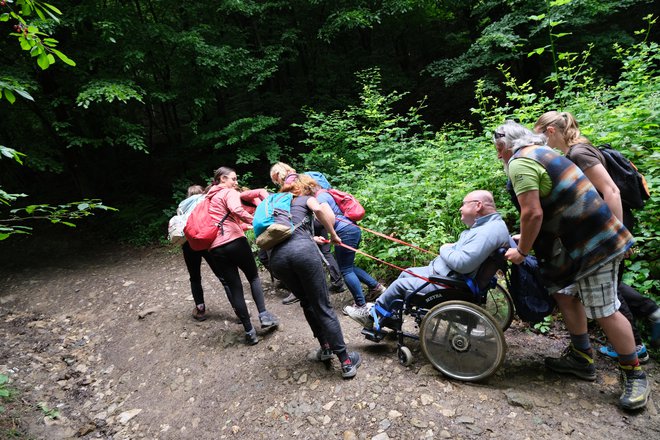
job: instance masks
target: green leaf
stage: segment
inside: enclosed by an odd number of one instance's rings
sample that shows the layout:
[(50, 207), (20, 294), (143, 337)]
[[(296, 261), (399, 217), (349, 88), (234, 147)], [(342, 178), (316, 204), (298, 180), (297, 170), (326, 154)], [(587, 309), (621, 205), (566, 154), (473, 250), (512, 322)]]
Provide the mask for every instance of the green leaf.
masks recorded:
[(15, 102), (16, 98), (14, 94), (13, 94), (11, 90), (5, 89), (4, 92), (6, 99), (12, 104)]
[(39, 66), (42, 70), (46, 70), (50, 65), (50, 63), (48, 59), (48, 57), (45, 53), (41, 53), (37, 58), (37, 62)]
[(55, 54), (61, 60), (66, 64), (72, 66), (76, 66), (76, 63), (61, 52), (60, 51), (55, 49), (51, 49), (51, 52)]
[(529, 17), (529, 19), (535, 21), (539, 21), (543, 20), (546, 16), (545, 14), (541, 14), (539, 15), (534, 15)]

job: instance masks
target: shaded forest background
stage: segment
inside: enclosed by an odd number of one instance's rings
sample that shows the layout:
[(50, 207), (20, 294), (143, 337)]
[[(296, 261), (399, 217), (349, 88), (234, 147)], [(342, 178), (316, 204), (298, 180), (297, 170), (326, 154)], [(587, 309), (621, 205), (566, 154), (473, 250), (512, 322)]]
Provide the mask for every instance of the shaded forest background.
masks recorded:
[[(10, 218), (9, 210), (34, 203), (54, 203), (91, 198), (118, 209), (88, 218), (79, 224), (138, 245), (163, 241), (167, 222), (190, 183), (207, 184), (214, 169), (225, 164), (237, 169), (242, 186), (269, 186), (268, 169), (277, 160), (327, 173), (332, 183), (357, 194), (369, 210), (365, 225), (432, 249), (456, 236), (462, 227), (456, 210), (464, 193), (479, 186), (493, 190), (514, 231), (517, 217), (503, 190), (505, 179), (488, 133), (506, 118), (514, 116), (530, 126), (544, 110), (572, 110), (593, 142), (610, 141), (642, 169), (655, 193), (658, 183), (658, 53), (654, 25), (658, 2), (643, 0), (509, 0), (505, 1), (353, 0), (222, 1), (158, 0), (58, 0), (59, 20), (33, 15), (27, 21), (58, 40), (58, 48), (77, 64), (73, 67), (60, 61), (43, 70), (16, 42), (11, 20), (0, 22), (0, 89), (28, 92), (35, 100), (0, 101), (0, 144), (24, 152), (23, 167), (10, 160), (0, 160), (0, 188), (10, 194), (30, 194), (8, 203), (0, 218)], [(646, 293), (659, 294), (657, 194), (640, 214), (637, 256), (631, 260), (628, 281)], [(426, 258), (367, 236), (362, 248), (384, 259), (410, 265)], [(395, 276), (383, 267), (371, 267), (382, 278)], [(0, 6), (0, 15), (18, 4), (9, 0)]]

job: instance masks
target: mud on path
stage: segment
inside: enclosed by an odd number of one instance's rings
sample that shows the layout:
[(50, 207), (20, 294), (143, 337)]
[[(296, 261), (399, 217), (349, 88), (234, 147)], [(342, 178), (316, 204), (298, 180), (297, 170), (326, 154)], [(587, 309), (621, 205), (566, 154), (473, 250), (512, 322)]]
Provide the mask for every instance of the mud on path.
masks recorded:
[[(281, 299), (288, 293), (273, 287), (267, 274), (262, 276), (268, 307), (283, 321), (278, 331), (263, 335), (260, 343), (250, 348), (243, 343), (243, 334), (220, 286), (205, 266), (202, 273), (210, 319), (198, 323), (191, 318), (193, 303), (181, 254), (169, 248), (136, 249), (95, 241), (83, 234), (65, 231), (50, 238), (15, 239), (0, 244), (0, 373), (10, 376), (9, 387), (18, 391), (0, 416), (0, 437), (43, 439), (217, 439), (332, 438), (347, 439), (536, 438), (660, 438), (659, 397), (640, 413), (625, 413), (616, 407), (619, 389), (615, 364), (601, 357), (597, 358), (598, 381), (591, 383), (545, 371), (542, 356), (559, 353), (567, 341), (560, 327), (547, 336), (532, 334), (518, 321), (505, 333), (508, 349), (505, 363), (498, 373), (483, 383), (465, 383), (449, 380), (432, 368), (417, 345), (410, 343), (415, 359), (409, 368), (398, 364), (394, 340), (376, 344), (364, 339), (357, 324), (339, 315), (349, 347), (363, 354), (363, 363), (355, 380), (342, 380), (336, 358), (328, 365), (310, 359), (316, 346), (298, 305), (281, 305)], [(653, 359), (646, 365), (658, 397), (660, 390), (660, 369)], [(337, 306), (349, 299), (346, 293), (331, 296)]]

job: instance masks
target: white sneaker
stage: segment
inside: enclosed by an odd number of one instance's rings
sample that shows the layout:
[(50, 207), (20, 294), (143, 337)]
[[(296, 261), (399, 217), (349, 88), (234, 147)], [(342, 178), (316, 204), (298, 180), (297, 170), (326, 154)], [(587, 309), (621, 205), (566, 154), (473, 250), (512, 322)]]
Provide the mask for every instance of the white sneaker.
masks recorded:
[(346, 313), (350, 318), (359, 323), (364, 327), (373, 327), (373, 320), (370, 313), (373, 303), (367, 303), (362, 306), (348, 306), (344, 309)]

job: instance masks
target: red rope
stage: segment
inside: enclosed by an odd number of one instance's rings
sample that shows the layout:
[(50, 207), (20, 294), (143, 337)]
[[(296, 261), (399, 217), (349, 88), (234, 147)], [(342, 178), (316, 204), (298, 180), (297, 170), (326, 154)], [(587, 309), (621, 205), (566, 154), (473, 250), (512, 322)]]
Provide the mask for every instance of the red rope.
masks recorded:
[[(451, 287), (436, 281), (433, 281), (425, 277), (415, 273), (407, 269), (398, 266), (380, 259), (365, 252), (347, 245), (343, 243), (336, 244), (335, 242), (335, 246), (339, 246), (343, 247), (352, 251), (363, 255), (374, 260), (399, 270), (399, 271), (407, 273), (413, 276), (421, 279), (427, 282), (446, 288), (450, 288)], [(324, 239), (324, 243), (330, 243), (330, 241)]]
[(361, 229), (365, 230), (378, 236), (388, 239), (397, 243), (405, 245), (411, 247), (420, 251), (428, 253), (437, 256), (437, 253), (426, 249), (421, 248), (389, 235), (384, 234), (356, 224), (349, 220), (337, 217), (336, 219), (345, 223), (354, 224)]

